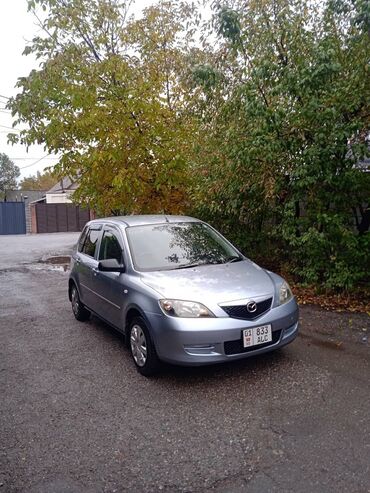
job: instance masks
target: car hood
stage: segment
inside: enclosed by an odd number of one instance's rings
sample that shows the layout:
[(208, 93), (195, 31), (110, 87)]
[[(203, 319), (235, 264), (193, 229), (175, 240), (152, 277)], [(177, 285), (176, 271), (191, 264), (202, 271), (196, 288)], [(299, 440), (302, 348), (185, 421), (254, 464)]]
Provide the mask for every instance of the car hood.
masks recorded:
[(220, 303), (239, 300), (251, 299), (274, 294), (274, 284), (266, 271), (248, 259), (242, 261), (226, 264), (206, 265), (185, 269), (150, 272), (143, 274), (141, 279), (145, 284), (153, 289), (163, 298), (197, 301), (203, 303)]

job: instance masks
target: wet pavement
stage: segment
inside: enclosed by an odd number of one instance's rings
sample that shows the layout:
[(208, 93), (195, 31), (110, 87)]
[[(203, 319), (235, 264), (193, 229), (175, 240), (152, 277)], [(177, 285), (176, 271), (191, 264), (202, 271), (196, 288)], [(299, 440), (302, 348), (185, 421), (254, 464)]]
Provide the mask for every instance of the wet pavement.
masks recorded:
[(370, 359), (367, 338), (370, 331), (370, 317), (364, 314), (330, 313), (308, 305), (301, 309), (301, 334), (294, 343), (280, 351), (237, 363), (211, 367), (186, 369), (166, 366), (158, 377), (148, 380), (137, 373), (120, 335), (94, 317), (87, 323), (79, 323), (73, 317), (67, 297), (68, 256), (78, 234), (0, 237), (0, 414), (0, 492), (159, 492), (319, 492), (370, 492)]

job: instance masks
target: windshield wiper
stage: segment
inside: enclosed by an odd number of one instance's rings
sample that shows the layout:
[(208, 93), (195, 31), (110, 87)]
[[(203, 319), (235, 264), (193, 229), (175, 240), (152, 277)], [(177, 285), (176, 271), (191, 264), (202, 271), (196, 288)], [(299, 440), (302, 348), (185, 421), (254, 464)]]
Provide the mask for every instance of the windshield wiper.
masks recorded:
[(225, 263), (227, 264), (230, 263), (238, 261), (240, 261), (243, 259), (239, 256), (232, 256), (230, 257), (229, 257)]
[(185, 269), (190, 268), (202, 265), (207, 265), (207, 263), (188, 263), (190, 264), (185, 264), (177, 266), (170, 270)]

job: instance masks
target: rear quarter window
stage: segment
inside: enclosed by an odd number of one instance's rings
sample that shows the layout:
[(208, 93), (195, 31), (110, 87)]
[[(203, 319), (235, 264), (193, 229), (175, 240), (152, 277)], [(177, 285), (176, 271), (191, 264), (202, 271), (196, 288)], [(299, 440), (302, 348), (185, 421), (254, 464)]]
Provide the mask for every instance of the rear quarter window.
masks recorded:
[(77, 244), (77, 248), (78, 252), (81, 252), (87, 235), (88, 230), (88, 226), (85, 226), (85, 227), (82, 232), (79, 239)]
[(95, 257), (95, 253), (99, 238), (101, 231), (96, 229), (89, 229), (86, 235), (86, 237), (83, 244), (81, 252), (91, 257)]

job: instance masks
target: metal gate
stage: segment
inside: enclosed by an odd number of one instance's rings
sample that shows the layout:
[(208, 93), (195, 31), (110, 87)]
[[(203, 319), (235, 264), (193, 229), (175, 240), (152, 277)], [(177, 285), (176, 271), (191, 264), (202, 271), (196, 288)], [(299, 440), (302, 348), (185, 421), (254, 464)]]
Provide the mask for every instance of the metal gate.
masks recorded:
[[(32, 232), (42, 233), (63, 232), (74, 232), (81, 231), (86, 223), (90, 220), (90, 211), (87, 209), (81, 208), (72, 204), (55, 204), (37, 203), (33, 205), (35, 212), (36, 231)], [(31, 217), (32, 215), (32, 208), (31, 210)]]
[(0, 235), (22, 234), (26, 234), (26, 227), (25, 206), (24, 202), (0, 202)]

